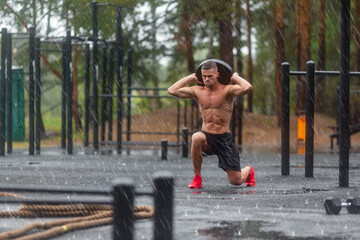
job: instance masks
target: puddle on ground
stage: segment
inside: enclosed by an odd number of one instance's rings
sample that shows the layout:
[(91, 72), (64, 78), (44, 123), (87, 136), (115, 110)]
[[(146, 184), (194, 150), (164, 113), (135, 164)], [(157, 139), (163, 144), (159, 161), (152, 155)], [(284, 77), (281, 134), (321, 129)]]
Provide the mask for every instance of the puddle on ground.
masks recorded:
[(307, 237), (285, 236), (282, 232), (278, 231), (265, 231), (263, 227), (264, 227), (270, 223), (262, 221), (248, 221), (232, 222), (223, 221), (219, 222), (211, 222), (217, 224), (217, 226), (211, 228), (205, 229), (198, 229), (197, 232), (198, 235), (204, 236), (208, 239), (219, 239), (223, 240), (238, 239), (281, 239), (288, 240), (286, 239), (298, 240), (302, 239), (319, 240), (325, 240), (330, 238), (328, 236), (320, 237)]

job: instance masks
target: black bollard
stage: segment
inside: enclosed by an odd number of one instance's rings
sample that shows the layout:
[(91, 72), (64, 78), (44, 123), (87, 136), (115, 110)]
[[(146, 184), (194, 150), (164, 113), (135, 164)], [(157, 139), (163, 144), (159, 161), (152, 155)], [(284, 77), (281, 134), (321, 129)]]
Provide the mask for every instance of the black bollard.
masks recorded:
[(134, 213), (133, 208), (135, 194), (134, 191), (134, 183), (132, 179), (127, 178), (123, 178), (115, 181), (113, 189), (113, 207), (114, 211), (113, 237), (114, 240), (133, 240)]
[(182, 157), (187, 158), (188, 156), (188, 134), (189, 132), (187, 127), (183, 127), (182, 132)]
[(166, 139), (162, 139), (161, 142), (161, 160), (167, 160), (168, 146), (168, 140)]
[(90, 90), (90, 48), (89, 44), (86, 44), (85, 47), (85, 123), (84, 142), (84, 146), (88, 148), (89, 142), (89, 106), (90, 100), (89, 96)]
[(159, 172), (154, 177), (155, 197), (154, 202), (155, 200), (154, 232), (154, 240), (173, 240), (173, 198), (174, 180), (169, 172)]
[(6, 111), (7, 127), (6, 132), (7, 130), (7, 153), (12, 153), (12, 134), (13, 136), (12, 127), (12, 34), (8, 32), (7, 37), (7, 49), (8, 47), (7, 56), (7, 60), (8, 58), (6, 69), (7, 73), (6, 74), (7, 77), (6, 82), (6, 104), (7, 108)]

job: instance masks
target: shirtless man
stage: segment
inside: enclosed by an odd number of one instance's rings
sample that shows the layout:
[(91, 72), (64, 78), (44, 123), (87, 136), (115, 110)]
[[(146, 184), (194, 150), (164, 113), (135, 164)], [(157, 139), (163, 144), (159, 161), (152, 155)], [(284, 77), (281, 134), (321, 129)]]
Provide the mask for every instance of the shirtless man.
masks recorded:
[(209, 155), (215, 154), (219, 157), (219, 162), (218, 166), (227, 172), (229, 182), (234, 185), (240, 185), (245, 182), (245, 186), (255, 186), (255, 181), (254, 170), (251, 166), (247, 166), (241, 169), (240, 164), (239, 152), (235, 145), (232, 134), (230, 133), (229, 128), (233, 107), (233, 101), (234, 97), (244, 95), (252, 90), (252, 85), (247, 81), (239, 76), (236, 72), (232, 75), (230, 85), (224, 85), (218, 82), (219, 72), (215, 62), (210, 61), (204, 63), (201, 68), (201, 72), (204, 86), (186, 86), (192, 82), (200, 83), (194, 73), (179, 80), (168, 88), (168, 93), (179, 98), (195, 98), (198, 102), (203, 121), (202, 126), (202, 130), (195, 132), (192, 136), (191, 151), (191, 155), (193, 166), (195, 176), (192, 183), (189, 184), (189, 188), (197, 189), (202, 187), (201, 167), (203, 158), (203, 152)]

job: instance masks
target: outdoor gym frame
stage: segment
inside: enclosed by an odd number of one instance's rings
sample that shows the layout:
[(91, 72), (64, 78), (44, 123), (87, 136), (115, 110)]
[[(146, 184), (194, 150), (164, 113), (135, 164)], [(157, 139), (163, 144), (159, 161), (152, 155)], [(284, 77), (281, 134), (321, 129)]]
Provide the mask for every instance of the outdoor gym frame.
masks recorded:
[(0, 199), (0, 203), (29, 204), (52, 204), (50, 205), (66, 204), (70, 205), (75, 204), (104, 204), (113, 206), (113, 240), (129, 240), (133, 239), (134, 223), (134, 212), (133, 207), (136, 196), (149, 196), (154, 198), (154, 205), (155, 209), (153, 238), (157, 240), (173, 239), (173, 216), (174, 194), (174, 179), (169, 172), (159, 172), (153, 175), (153, 191), (139, 191), (135, 190), (135, 182), (129, 178), (120, 178), (115, 180), (112, 189), (90, 189), (62, 187), (49, 187), (21, 186), (1, 185), (3, 191), (19, 192), (42, 193), (55, 194), (53, 193), (68, 194), (85, 194), (93, 196), (111, 196), (111, 199), (95, 200), (59, 198), (55, 200), (54, 198), (46, 199), (6, 198)]
[(360, 72), (350, 72), (350, 0), (341, 0), (341, 24), (340, 28), (341, 32), (340, 49), (340, 71), (315, 71), (314, 62), (308, 61), (306, 65), (306, 72), (300, 71), (290, 71), (290, 65), (286, 62), (282, 64), (281, 68), (282, 74), (282, 109), (281, 160), (281, 174), (286, 176), (290, 174), (290, 115), (290, 87), (289, 89), (290, 76), (299, 75), (306, 75), (306, 130), (305, 153), (305, 177), (313, 177), (313, 167), (314, 163), (313, 159), (314, 149), (314, 75), (340, 76), (340, 84), (338, 105), (339, 113), (338, 115), (339, 119), (339, 187), (349, 187), (349, 154), (350, 142), (349, 119), (350, 76), (360, 77)]

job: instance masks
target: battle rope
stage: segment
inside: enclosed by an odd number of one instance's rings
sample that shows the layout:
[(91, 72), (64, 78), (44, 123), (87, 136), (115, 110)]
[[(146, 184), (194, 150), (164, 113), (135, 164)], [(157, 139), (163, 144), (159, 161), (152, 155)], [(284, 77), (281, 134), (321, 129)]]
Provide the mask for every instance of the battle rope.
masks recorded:
[[(13, 239), (24, 240), (47, 239), (64, 234), (71, 231), (96, 227), (112, 224), (113, 220), (113, 214), (112, 207), (108, 205), (87, 204), (65, 205), (48, 205), (26, 204), (22, 204), (18, 211), (0, 211), (0, 217), (6, 218), (13, 217), (29, 218), (42, 217), (61, 217), (78, 216), (74, 218), (57, 220), (42, 223), (36, 222), (30, 223), (21, 228), (1, 233), (0, 234), (0, 239)], [(154, 213), (154, 208), (150, 206), (134, 206), (134, 213), (135, 219), (144, 219), (153, 217)], [(22, 196), (10, 193), (0, 193), (0, 196), (20, 198), (25, 198)], [(37, 229), (39, 232), (32, 233), (27, 235), (26, 234)]]

